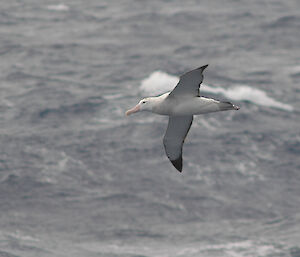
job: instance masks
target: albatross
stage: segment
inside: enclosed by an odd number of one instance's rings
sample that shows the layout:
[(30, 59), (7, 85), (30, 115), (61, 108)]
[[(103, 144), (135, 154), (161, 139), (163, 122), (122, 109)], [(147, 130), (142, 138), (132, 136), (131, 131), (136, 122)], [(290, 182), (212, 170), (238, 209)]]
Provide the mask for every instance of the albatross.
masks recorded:
[(193, 115), (204, 114), (214, 112), (230, 110), (239, 110), (239, 107), (229, 102), (220, 101), (210, 98), (200, 96), (200, 86), (203, 80), (203, 71), (208, 65), (203, 66), (190, 71), (180, 76), (180, 80), (173, 90), (171, 91), (155, 97), (148, 97), (143, 99), (133, 108), (126, 111), (126, 116), (142, 111), (149, 111), (161, 115), (165, 115), (169, 116), (169, 120), (166, 132), (163, 139), (163, 143), (166, 154), (168, 158), (176, 169), (180, 172), (182, 172), (182, 152), (183, 144), (191, 126), (193, 121)]

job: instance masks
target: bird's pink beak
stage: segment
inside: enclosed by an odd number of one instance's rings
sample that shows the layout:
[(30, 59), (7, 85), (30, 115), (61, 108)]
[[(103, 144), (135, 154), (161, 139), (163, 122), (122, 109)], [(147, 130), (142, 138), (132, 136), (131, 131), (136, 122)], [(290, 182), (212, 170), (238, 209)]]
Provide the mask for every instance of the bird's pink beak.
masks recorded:
[(131, 109), (127, 110), (125, 114), (127, 115), (125, 116), (128, 116), (132, 114), (140, 111), (140, 104), (137, 104), (136, 106)]

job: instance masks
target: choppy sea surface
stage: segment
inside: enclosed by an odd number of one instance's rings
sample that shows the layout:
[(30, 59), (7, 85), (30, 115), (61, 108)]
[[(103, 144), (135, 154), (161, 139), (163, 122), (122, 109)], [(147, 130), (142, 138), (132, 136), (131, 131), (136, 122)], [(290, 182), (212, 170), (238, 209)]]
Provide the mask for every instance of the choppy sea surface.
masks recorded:
[[(299, 0), (248, 1), (244, 0), (205, 1), (144, 1), (140, 0), (110, 1), (83, 0), (65, 1), (10, 0), (0, 2), (0, 238), (0, 256), (11, 257), (52, 256), (119, 257), (248, 256), (300, 256), (300, 8)], [(123, 112), (138, 102), (142, 97), (161, 93), (174, 88), (180, 74), (208, 63), (200, 93), (205, 96), (228, 100), (241, 107), (240, 111), (230, 111), (197, 116), (184, 145), (184, 166), (182, 175), (176, 171), (165, 155), (162, 142), (168, 118), (147, 113), (141, 113), (126, 118)]]

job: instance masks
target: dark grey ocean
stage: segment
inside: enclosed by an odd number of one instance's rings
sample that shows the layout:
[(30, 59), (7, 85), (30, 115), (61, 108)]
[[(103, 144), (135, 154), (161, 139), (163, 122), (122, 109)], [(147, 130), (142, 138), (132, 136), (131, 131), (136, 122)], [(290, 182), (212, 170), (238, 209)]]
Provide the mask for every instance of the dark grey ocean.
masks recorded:
[[(215, 0), (160, 1), (132, 0), (73, 0), (61, 2), (54, 0), (2, 0), (0, 6), (0, 257), (192, 257), (300, 257), (300, 1), (296, 0)], [(182, 173), (177, 172), (165, 155), (162, 140), (168, 121), (167, 117), (144, 113), (125, 117), (124, 112), (136, 104), (142, 97), (158, 94), (174, 88), (180, 74), (208, 63), (200, 95), (231, 101), (242, 108), (238, 111), (230, 111), (197, 116), (184, 145), (184, 167)]]

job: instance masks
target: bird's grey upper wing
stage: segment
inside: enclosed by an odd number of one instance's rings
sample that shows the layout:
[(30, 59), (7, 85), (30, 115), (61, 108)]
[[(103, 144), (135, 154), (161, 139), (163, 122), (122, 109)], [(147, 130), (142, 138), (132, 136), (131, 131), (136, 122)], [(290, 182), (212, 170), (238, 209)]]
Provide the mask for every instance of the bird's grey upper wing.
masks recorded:
[(188, 72), (180, 76), (180, 80), (169, 96), (172, 97), (187, 95), (190, 96), (200, 96), (199, 93), (199, 89), (201, 84), (203, 80), (203, 70), (209, 65), (205, 65), (203, 66)]
[(166, 132), (164, 136), (163, 142), (166, 154), (169, 159), (177, 170), (180, 172), (182, 171), (182, 147), (186, 136), (192, 124), (193, 118), (192, 114), (191, 116), (169, 116), (169, 121), (168, 126)]

